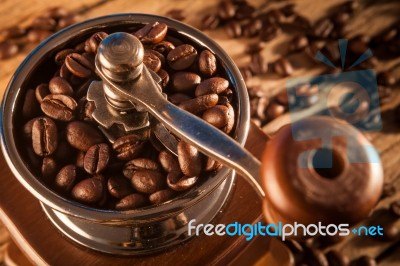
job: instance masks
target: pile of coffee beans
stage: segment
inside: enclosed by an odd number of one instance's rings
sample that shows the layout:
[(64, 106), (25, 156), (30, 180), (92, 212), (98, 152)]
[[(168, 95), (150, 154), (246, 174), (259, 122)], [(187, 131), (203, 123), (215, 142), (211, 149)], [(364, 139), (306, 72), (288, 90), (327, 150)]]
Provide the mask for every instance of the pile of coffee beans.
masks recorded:
[(40, 16), (33, 19), (30, 25), (26, 27), (13, 26), (6, 29), (0, 30), (0, 60), (7, 59), (17, 55), (27, 44), (31, 43), (35, 44), (39, 43), (57, 31), (58, 31), (77, 22), (77, 15), (61, 7), (54, 7), (44, 11)]
[[(160, 204), (176, 197), (180, 192), (188, 190), (200, 182), (206, 181), (208, 176), (214, 175), (223, 165), (205, 156), (194, 147), (178, 139), (177, 156), (168, 151), (154, 136), (150, 129), (144, 134), (136, 132), (129, 132), (111, 142), (98, 127), (92, 116), (95, 107), (94, 103), (86, 99), (87, 90), (92, 80), (99, 80), (94, 71), (94, 62), (99, 44), (111, 32), (96, 32), (84, 41), (56, 52), (52, 59), (55, 71), (53, 76), (36, 84), (29, 84), (33, 88), (27, 88), (21, 107), (21, 114), (24, 122), (19, 131), (25, 140), (21, 150), (36, 176), (52, 189), (61, 195), (87, 205), (98, 208), (122, 210), (130, 210), (153, 204)], [(144, 65), (158, 74), (162, 79), (162, 89), (172, 103), (198, 116), (227, 134), (233, 133), (235, 118), (235, 100), (231, 85), (219, 60), (212, 52), (186, 40), (175, 32), (170, 33), (166, 24), (154, 22), (128, 31), (141, 41), (145, 47), (144, 58)]]

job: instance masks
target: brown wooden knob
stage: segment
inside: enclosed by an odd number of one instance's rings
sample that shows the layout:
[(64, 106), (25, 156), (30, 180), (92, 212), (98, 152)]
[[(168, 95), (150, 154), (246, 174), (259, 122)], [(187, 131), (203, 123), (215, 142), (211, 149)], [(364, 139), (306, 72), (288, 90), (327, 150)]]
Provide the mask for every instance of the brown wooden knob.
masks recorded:
[[(369, 141), (355, 128), (346, 122), (327, 117), (313, 117), (282, 127), (269, 142), (263, 154), (261, 172), (262, 180), (266, 195), (264, 202), (264, 213), (269, 223), (291, 223), (298, 222), (306, 225), (312, 223), (334, 224), (345, 223), (353, 224), (367, 217), (378, 201), (382, 190), (383, 182), (383, 173), (378, 154)], [(322, 168), (316, 164), (326, 158), (332, 158), (332, 168)]]

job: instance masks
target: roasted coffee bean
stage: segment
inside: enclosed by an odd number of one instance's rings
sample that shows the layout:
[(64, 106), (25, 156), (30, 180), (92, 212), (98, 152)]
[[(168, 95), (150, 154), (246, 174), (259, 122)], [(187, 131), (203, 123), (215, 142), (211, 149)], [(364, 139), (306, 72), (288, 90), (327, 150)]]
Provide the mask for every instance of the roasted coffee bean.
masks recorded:
[[(67, 67), (65, 63), (60, 67), (59, 73), (59, 76), (64, 79), (66, 80), (70, 80), (70, 79), (72, 75), (72, 74)], [(58, 75), (54, 75), (57, 76), (58, 76)]]
[(219, 162), (210, 158), (207, 158), (207, 159), (204, 170), (207, 172), (214, 171), (216, 171), (220, 169), (223, 165)]
[(289, 17), (292, 16), (296, 13), (295, 11), (295, 7), (296, 7), (295, 3), (289, 3), (287, 4), (281, 8), (280, 7), (280, 11), (285, 17)]
[(161, 79), (162, 80), (160, 85), (161, 85), (162, 88), (166, 88), (169, 83), (169, 79), (170, 79), (168, 72), (163, 69), (160, 69), (157, 73), (158, 75)]
[(26, 38), (29, 42), (36, 43), (41, 42), (48, 38), (48, 37), (52, 35), (52, 32), (47, 30), (33, 29), (29, 31)]
[(152, 50), (156, 51), (164, 55), (165, 56), (167, 56), (169, 52), (176, 48), (175, 47), (171, 42), (166, 41), (162, 41), (158, 43), (151, 46)]
[(57, 29), (59, 30), (74, 24), (77, 22), (79, 17), (76, 15), (72, 14), (63, 17), (59, 19), (57, 25)]
[(107, 188), (109, 193), (114, 197), (120, 199), (125, 197), (133, 193), (129, 180), (125, 178), (117, 176), (113, 176), (108, 179), (107, 184)]
[(150, 202), (153, 204), (160, 204), (166, 202), (170, 200), (174, 197), (176, 193), (174, 190), (168, 189), (164, 189), (151, 194), (149, 197)]
[(203, 81), (197, 86), (195, 92), (195, 96), (197, 97), (209, 94), (219, 94), (226, 90), (227, 89), (229, 85), (229, 81), (223, 78), (217, 77), (213, 77), (215, 78), (210, 78)]
[(66, 121), (70, 121), (74, 118), (74, 114), (77, 104), (74, 99), (66, 95), (58, 94), (50, 94), (43, 99), (41, 103), (41, 108), (44, 113), (50, 117), (57, 120)]
[(263, 28), (260, 32), (260, 40), (266, 42), (273, 40), (276, 37), (281, 33), (281, 28), (278, 27), (274, 25), (270, 25), (268, 26)]
[(212, 76), (216, 73), (217, 69), (217, 62), (216, 58), (214, 54), (208, 50), (204, 50), (200, 53), (198, 63), (199, 70), (201, 74), (208, 77)]
[(76, 121), (68, 123), (66, 130), (66, 137), (69, 144), (73, 147), (81, 151), (86, 151), (92, 146), (104, 142), (104, 138), (100, 131), (96, 128), (84, 122)]
[(181, 21), (185, 20), (186, 16), (184, 10), (182, 9), (172, 9), (168, 11), (165, 16), (173, 19)]
[(307, 18), (298, 14), (295, 14), (293, 21), (293, 25), (294, 25), (303, 29), (304, 30), (310, 30), (312, 25), (311, 24), (310, 20)]
[(49, 17), (36, 17), (32, 22), (31, 24), (32, 28), (40, 30), (46, 30), (50, 31), (54, 30), (57, 24), (55, 20), (53, 18)]
[(173, 155), (169, 152), (165, 150), (164, 150), (159, 153), (159, 160), (162, 167), (167, 173), (171, 172), (175, 172), (180, 170), (179, 162), (178, 161), (177, 157)]
[(329, 266), (345, 266), (349, 265), (349, 260), (347, 256), (336, 250), (330, 250), (326, 255), (327, 261), (328, 259)]
[(30, 89), (26, 91), (26, 92), (22, 108), (22, 114), (24, 118), (32, 118), (38, 115), (40, 111), (40, 106), (37, 100), (36, 101), (35, 91), (32, 89)]
[(60, 170), (56, 176), (55, 181), (55, 185), (56, 189), (62, 192), (68, 192), (71, 190), (78, 178), (78, 170), (76, 166), (72, 164), (64, 166), (61, 170)]
[(220, 19), (218, 15), (212, 14), (206, 14), (201, 20), (201, 29), (206, 30), (212, 30), (217, 28), (220, 24)]
[(145, 196), (141, 194), (137, 193), (133, 193), (123, 198), (119, 201), (116, 203), (115, 207), (116, 209), (121, 211), (126, 210), (130, 210), (139, 208), (144, 206), (147, 205), (147, 200)]
[(148, 68), (155, 72), (157, 72), (160, 70), (161, 66), (161, 62), (158, 56), (151, 50), (146, 49), (144, 53), (143, 64)]
[(203, 112), (209, 108), (215, 106), (218, 102), (218, 95), (216, 94), (208, 94), (206, 95), (201, 96), (179, 103), (179, 107), (185, 110), (194, 114), (202, 113)]
[(7, 41), (0, 43), (0, 59), (6, 59), (10, 58), (14, 56), (19, 52), (19, 49), (18, 45)]
[(50, 81), (48, 86), (49, 90), (52, 94), (62, 94), (70, 96), (72, 96), (74, 92), (73, 89), (69, 83), (64, 79), (60, 77), (53, 77)]
[(50, 94), (49, 88), (48, 84), (47, 84), (41, 83), (43, 84), (38, 85), (35, 90), (35, 95), (36, 99), (40, 104), (46, 96)]
[(263, 74), (267, 73), (268, 69), (268, 65), (265, 60), (263, 56), (261, 54), (257, 53), (258, 54), (252, 54), (251, 57), (250, 68), (253, 74), (256, 75)]
[(93, 69), (94, 71), (94, 65), (86, 58), (80, 54), (76, 53), (72, 53), (67, 56), (65, 60), (65, 64), (69, 71), (73, 74), (79, 77), (86, 78), (90, 77), (92, 74)]
[(396, 78), (390, 71), (384, 71), (379, 73), (377, 78), (378, 84), (385, 86), (392, 86), (396, 84), (397, 83), (397, 79)]
[(236, 9), (234, 5), (229, 1), (223, 1), (221, 2), (220, 2), (217, 8), (218, 13), (219, 17), (225, 20), (232, 18), (235, 16)]
[(91, 53), (96, 54), (97, 52), (98, 47), (101, 41), (105, 39), (108, 35), (107, 33), (103, 32), (96, 32), (98, 33), (94, 33), (90, 38), (86, 40), (84, 49), (86, 50), (84, 51)]
[(92, 204), (96, 203), (100, 201), (104, 195), (104, 187), (103, 182), (98, 178), (92, 177), (83, 180), (76, 184), (72, 189), (71, 194), (74, 199), (80, 202), (88, 204)]
[(56, 150), (58, 142), (58, 135), (57, 128), (55, 124), (52, 119), (43, 117), (34, 121), (32, 127), (32, 145), (35, 153), (40, 156), (47, 156), (52, 154)]
[(296, 36), (291, 42), (289, 46), (288, 50), (290, 53), (297, 52), (304, 50), (308, 45), (309, 44), (308, 39), (306, 36)]
[(389, 207), (391, 212), (394, 216), (394, 217), (399, 218), (400, 218), (400, 200), (398, 200), (393, 202), (392, 202)]
[(222, 128), (226, 126), (228, 124), (229, 120), (229, 111), (228, 107), (221, 105), (217, 105), (213, 107), (212, 107), (204, 112), (202, 116), (202, 117), (205, 121), (218, 128)]
[(138, 170), (134, 172), (131, 178), (131, 183), (134, 189), (135, 189), (139, 192), (147, 194), (151, 194), (164, 188), (165, 186), (165, 182), (166, 178), (165, 177), (161, 172), (152, 170), (142, 169), (143, 170)]
[(269, 105), (269, 98), (267, 97), (262, 97), (258, 99), (256, 107), (255, 112), (256, 117), (263, 121), (263, 120), (267, 119), (267, 112)]
[(69, 11), (62, 7), (53, 7), (48, 9), (44, 12), (43, 17), (50, 17), (57, 20), (61, 18), (70, 14)]
[(200, 175), (202, 168), (202, 154), (193, 146), (181, 140), (178, 144), (177, 148), (178, 154), (178, 160), (180, 168), (183, 174), (189, 177), (197, 176)]
[(359, 1), (355, 0), (349, 0), (341, 4), (340, 9), (340, 11), (345, 12), (349, 12), (351, 13), (355, 11), (359, 8), (360, 4)]
[(173, 104), (178, 105), (181, 103), (191, 99), (191, 97), (186, 94), (180, 93), (175, 93), (171, 95), (168, 98)]
[(89, 148), (85, 155), (84, 160), (84, 169), (90, 174), (98, 174), (102, 172), (107, 166), (110, 159), (110, 149), (108, 145), (104, 143), (99, 143), (101, 144), (96, 144)]
[(51, 180), (56, 176), (57, 172), (57, 163), (53, 158), (49, 157), (44, 157), (42, 163), (41, 171), (43, 179), (46, 181), (50, 181)]
[(255, 20), (250, 20), (248, 23), (243, 26), (243, 35), (246, 37), (253, 37), (260, 33), (261, 27), (262, 29), (262, 24), (261, 20), (257, 19), (253, 19)]
[(249, 45), (248, 45), (245, 51), (246, 53), (251, 54), (256, 54), (261, 52), (265, 47), (265, 42), (255, 42), (257, 43), (253, 43)]
[(78, 105), (77, 110), (78, 108), (78, 116), (77, 114), (78, 119), (89, 122), (94, 120), (92, 115), (94, 111), (96, 108), (95, 103), (92, 101), (87, 101), (86, 98), (83, 98), (79, 101)]
[(66, 59), (67, 55), (71, 54), (76, 50), (72, 49), (66, 49), (59, 51), (54, 58), (54, 62), (55, 61), (57, 65), (61, 66), (65, 61), (65, 57)]
[(171, 84), (175, 92), (188, 92), (192, 91), (200, 84), (201, 80), (200, 76), (194, 73), (190, 72), (177, 72), (172, 76), (171, 80)]
[(7, 28), (0, 31), (0, 36), (4, 37), (2, 38), (5, 39), (12, 39), (24, 36), (26, 33), (26, 29), (19, 26), (14, 26)]
[(124, 164), (123, 169), (122, 171), (124, 176), (129, 179), (133, 176), (134, 172), (138, 170), (143, 170), (147, 169), (148, 170), (159, 171), (160, 169), (159, 165), (154, 161), (150, 159), (144, 158), (137, 158), (132, 160), (131, 160)]
[(278, 117), (284, 113), (285, 111), (285, 107), (277, 103), (271, 103), (268, 107), (266, 112), (267, 112), (268, 119), (272, 120)]
[(144, 44), (148, 44), (153, 43), (153, 44), (158, 43), (162, 41), (166, 35), (168, 28), (166, 24), (157, 22), (153, 22), (148, 24), (137, 31), (133, 34)]
[(188, 44), (184, 44), (178, 46), (174, 49), (168, 53), (167, 57), (168, 63), (171, 68), (175, 70), (181, 70), (185, 69), (189, 67), (193, 64), (197, 57), (197, 53), (196, 49), (192, 46)]
[(376, 266), (378, 265), (376, 261), (374, 259), (367, 255), (364, 255), (352, 261), (351, 260), (350, 266)]
[(241, 26), (238, 22), (234, 21), (230, 21), (230, 22), (226, 24), (225, 29), (226, 34), (231, 38), (237, 38), (242, 36), (242, 30)]
[(126, 135), (117, 139), (113, 144), (113, 148), (115, 152), (118, 159), (123, 160), (130, 160), (135, 158), (142, 151), (145, 142), (138, 136), (134, 134), (129, 134), (131, 135)]
[(291, 63), (285, 58), (283, 57), (279, 59), (274, 63), (274, 69), (275, 73), (281, 76), (285, 77), (290, 75), (293, 73), (293, 69)]
[(325, 18), (321, 20), (316, 22), (313, 28), (313, 34), (315, 37), (324, 38), (322, 39), (329, 37), (329, 36), (332, 32), (334, 28), (333, 22), (329, 19), (327, 18)]
[(235, 18), (239, 20), (248, 19), (252, 17), (255, 12), (256, 11), (254, 7), (243, 1), (243, 2), (238, 4), (236, 11)]
[(188, 189), (194, 186), (198, 180), (198, 176), (194, 176), (190, 177), (184, 175), (179, 171), (173, 171), (175, 172), (170, 172), (167, 176), (167, 183), (168, 187), (176, 191), (183, 191)]

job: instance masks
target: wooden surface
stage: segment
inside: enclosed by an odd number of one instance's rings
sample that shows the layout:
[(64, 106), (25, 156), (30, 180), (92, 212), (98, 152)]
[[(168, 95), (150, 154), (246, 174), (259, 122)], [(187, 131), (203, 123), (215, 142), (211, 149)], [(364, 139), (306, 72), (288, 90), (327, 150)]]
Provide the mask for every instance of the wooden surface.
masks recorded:
[[(97, 0), (72, 1), (60, 0), (36, 0), (32, 1), (20, 0), (2, 0), (0, 6), (0, 28), (16, 25), (28, 25), (32, 19), (45, 9), (52, 6), (64, 6), (69, 9), (80, 12), (80, 20), (115, 13), (149, 13), (163, 15), (172, 8), (183, 8), (188, 18), (184, 21), (194, 26), (199, 26), (199, 11), (213, 12), (217, 1), (163, 0), (132, 1), (128, 0), (101, 1)], [(10, 174), (7, 168), (1, 159), (1, 184), (0, 202), (4, 218), (7, 224), (11, 222), (24, 224), (17, 224), (18, 228), (25, 228), (24, 235), (34, 240), (32, 244), (37, 246), (37, 252), (44, 252), (49, 247), (57, 246), (58, 242), (66, 242), (56, 231), (43, 216), (35, 217), (40, 212), (38, 202), (33, 199)], [(394, 90), (391, 102), (381, 108), (383, 119), (383, 131), (370, 134), (372, 141), (380, 153), (385, 173), (385, 182), (392, 182), (400, 190), (400, 170), (398, 166), (400, 162), (399, 150), (400, 146), (400, 125), (395, 121), (394, 109), (400, 102), (400, 95), (399, 90)], [(361, 32), (371, 36), (387, 26), (399, 16), (400, 4), (396, 1), (379, 1), (379, 4), (375, 4), (364, 9), (357, 13), (356, 19), (352, 20), (348, 26), (351, 37)], [(247, 44), (253, 42), (244, 38), (231, 40), (227, 37), (223, 30), (205, 32), (224, 48), (239, 66), (247, 64), (249, 60), (248, 56), (244, 56), (244, 50)], [(389, 244), (381, 243), (371, 240), (360, 241), (350, 238), (335, 247), (352, 257), (367, 254), (374, 257), (381, 253)], [(326, 1), (305, 0), (296, 2), (300, 13), (314, 21), (323, 16), (328, 8), (344, 1), (338, 0)], [(8, 60), (0, 61), (0, 90), (2, 94), (11, 76), (33, 46), (31, 46), (15, 57)], [(268, 95), (274, 95), (279, 91), (285, 89), (285, 79), (281, 79), (273, 75), (268, 74), (251, 80), (250, 85), (261, 85)], [(321, 65), (316, 67), (308, 59), (296, 56), (290, 58), (295, 68), (293, 77), (312, 76), (322, 72), (325, 68)], [(269, 43), (262, 53), (271, 63), (285, 53), (290, 37), (284, 34)], [(255, 206), (251, 208), (256, 210), (259, 203), (247, 185), (241, 179), (238, 184), (234, 200), (241, 200), (240, 196), (246, 196), (242, 206)], [(216, 240), (214, 252), (208, 253), (201, 244), (201, 238), (188, 242), (195, 247), (192, 253), (206, 257), (211, 256), (215, 261), (219, 261), (218, 251), (226, 248), (226, 244)], [(100, 255), (72, 245), (68, 245), (67, 251), (95, 259)], [(242, 208), (238, 220), (248, 222), (259, 217), (246, 208)], [(398, 193), (378, 203), (377, 209), (383, 209), (387, 207), (388, 203), (396, 199), (400, 199), (400, 194)], [(398, 59), (381, 62), (375, 70), (380, 71), (400, 62)], [(51, 254), (50, 262), (59, 261), (66, 253), (62, 251)], [(166, 253), (177, 260), (186, 259), (180, 253), (174, 250)], [(382, 265), (398, 265), (398, 257), (382, 262)], [(11, 211), (13, 215), (13, 221), (9, 221), (10, 215), (5, 215), (6, 210)], [(260, 0), (252, 0), (252, 4), (259, 5), (266, 1)], [(43, 234), (59, 236), (54, 238), (46, 238), (42, 239)], [(145, 258), (149, 262), (155, 262), (159, 257)], [(21, 209), (16, 208), (18, 200), (23, 200)], [(228, 208), (226, 214), (235, 217), (232, 210)], [(26, 214), (32, 214), (36, 219), (26, 219)], [(123, 262), (123, 258), (113, 258), (113, 262)], [(20, 194), (11, 193), (7, 190), (13, 188)], [(46, 228), (44, 233), (32, 228)], [(183, 251), (186, 246), (178, 247), (177, 251)], [(363, 4), (375, 1), (360, 0)], [(270, 5), (280, 5), (279, 1)]]

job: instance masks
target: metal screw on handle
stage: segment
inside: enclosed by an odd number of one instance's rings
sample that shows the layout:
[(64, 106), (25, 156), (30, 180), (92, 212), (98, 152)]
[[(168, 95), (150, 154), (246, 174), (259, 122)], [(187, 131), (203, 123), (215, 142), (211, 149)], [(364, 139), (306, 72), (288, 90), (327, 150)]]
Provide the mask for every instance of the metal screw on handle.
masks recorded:
[(151, 73), (143, 63), (144, 48), (137, 38), (127, 33), (114, 33), (105, 38), (100, 45), (96, 59), (96, 70), (98, 74), (106, 84), (112, 93), (113, 100), (122, 102), (129, 101), (139, 108), (147, 111), (178, 137), (198, 148), (203, 153), (219, 161), (225, 165), (235, 170), (240, 174), (244, 176), (262, 198), (265, 196), (260, 180), (260, 162), (246, 150), (228, 136), (218, 129), (210, 125), (201, 119), (194, 115), (177, 107), (165, 99), (160, 91), (159, 86), (155, 81)]

